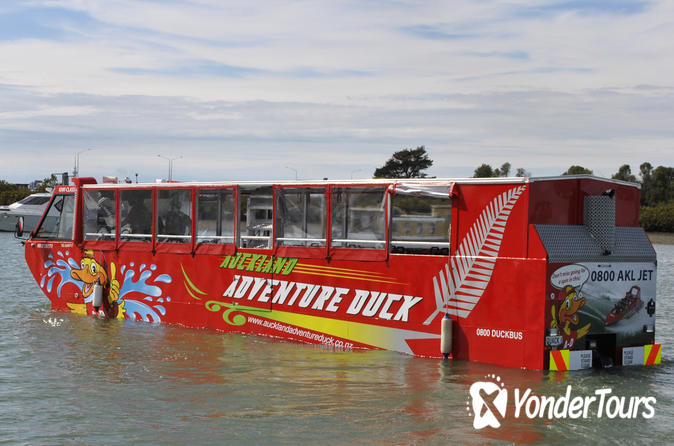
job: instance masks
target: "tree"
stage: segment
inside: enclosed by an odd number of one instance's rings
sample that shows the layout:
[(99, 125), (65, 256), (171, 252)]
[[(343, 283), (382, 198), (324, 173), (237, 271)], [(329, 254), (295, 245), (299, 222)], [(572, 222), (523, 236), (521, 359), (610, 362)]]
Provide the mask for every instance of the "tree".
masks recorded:
[(650, 163), (646, 162), (640, 165), (640, 173), (642, 186), (641, 189), (641, 204), (644, 206), (655, 206), (661, 203), (667, 203), (674, 200), (674, 168), (670, 167), (658, 166), (655, 170)]
[(473, 177), (476, 178), (482, 178), (491, 177), (495, 176), (494, 171), (490, 165), (484, 163), (475, 169)]
[(511, 165), (509, 162), (505, 162), (501, 167), (494, 170), (494, 176), (506, 177), (508, 176), (511, 169)]
[(653, 205), (656, 203), (651, 203), (650, 198), (652, 186), (652, 176), (653, 166), (648, 162), (644, 162), (639, 166), (642, 186), (641, 195), (641, 205)]
[(20, 200), (28, 196), (34, 192), (50, 192), (59, 183), (55, 175), (51, 175), (50, 177), (43, 180), (41, 185), (33, 191), (24, 186), (9, 183), (4, 180), (0, 180), (0, 205), (7, 205)]
[(655, 170), (650, 163), (645, 162), (640, 165), (640, 173), (642, 185), (641, 198), (641, 213), (640, 224), (647, 231), (670, 232), (674, 232), (674, 168), (670, 167), (658, 166)]
[[(484, 163), (474, 170), (473, 178), (504, 177), (506, 177), (510, 175), (512, 165), (508, 162), (504, 162), (500, 168), (493, 169), (490, 165)], [(523, 168), (516, 168), (516, 177), (527, 177), (532, 175)]]
[(36, 192), (49, 192), (54, 189), (58, 184), (59, 186), (59, 181), (53, 173), (49, 178), (45, 178), (42, 182), (40, 186), (35, 189)]
[(674, 168), (670, 167), (659, 166), (653, 170), (651, 183), (651, 187), (649, 199), (651, 200), (650, 204), (652, 205), (671, 202), (674, 198)]
[(415, 149), (404, 149), (394, 153), (390, 159), (386, 162), (384, 166), (376, 169), (373, 175), (376, 178), (422, 178), (427, 176), (426, 173), (420, 172), (432, 166), (433, 162), (429, 157), (423, 144)]
[(0, 205), (7, 205), (13, 203), (22, 199), (30, 194), (30, 190), (24, 186), (20, 186), (13, 184), (11, 184), (3, 180), (0, 180)]
[(625, 164), (619, 168), (618, 172), (610, 178), (620, 180), (632, 182), (637, 182), (636, 177), (631, 173), (631, 169), (629, 165)]
[(674, 202), (668, 203), (660, 203), (655, 206), (645, 206), (641, 207), (640, 224), (646, 232), (674, 232)]
[(645, 162), (640, 165), (640, 175), (642, 179), (642, 182), (645, 182), (650, 179), (653, 168), (651, 164), (649, 162)]
[(530, 177), (531, 175), (531, 173), (527, 171), (523, 168), (517, 168), (515, 177)]
[(591, 170), (578, 165), (573, 165), (569, 167), (569, 169), (565, 172), (561, 174), (564, 175), (568, 175), (593, 174), (593, 171)]

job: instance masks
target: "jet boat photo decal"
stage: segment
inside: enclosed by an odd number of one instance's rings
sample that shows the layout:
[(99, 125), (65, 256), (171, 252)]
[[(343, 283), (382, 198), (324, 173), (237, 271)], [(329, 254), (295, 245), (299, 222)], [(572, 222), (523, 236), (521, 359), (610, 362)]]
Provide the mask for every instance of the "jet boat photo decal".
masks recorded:
[(558, 328), (563, 340), (562, 349), (585, 348), (576, 342), (585, 335), (614, 334), (619, 345), (637, 345), (649, 342), (649, 334), (654, 328), (655, 290), (656, 284), (655, 263), (594, 263), (588, 262), (553, 266), (549, 281), (548, 328)]
[(624, 319), (628, 319), (640, 310), (644, 304), (640, 297), (641, 291), (639, 286), (634, 285), (626, 292), (625, 296), (617, 302), (606, 318), (605, 325), (612, 325)]
[(447, 313), (466, 319), (479, 301), (490, 281), (496, 261), (498, 257), (507, 221), (515, 204), (525, 190), (527, 185), (522, 185), (511, 189), (495, 197), (483, 210), (457, 248), (456, 255), (450, 258), (450, 266), (446, 265), (433, 279), (433, 284), (435, 295), (436, 309), (423, 324), (429, 325), (437, 315)]

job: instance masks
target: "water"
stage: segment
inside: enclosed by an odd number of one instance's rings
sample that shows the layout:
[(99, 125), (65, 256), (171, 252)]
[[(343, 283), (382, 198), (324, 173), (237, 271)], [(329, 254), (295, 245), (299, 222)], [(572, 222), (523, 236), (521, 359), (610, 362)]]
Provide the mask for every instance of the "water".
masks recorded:
[[(147, 444), (172, 445), (195, 444), (426, 444), (541, 443), (610, 444), (616, 442), (670, 444), (674, 429), (674, 364), (672, 360), (674, 293), (674, 245), (655, 245), (658, 256), (657, 342), (663, 344), (663, 364), (655, 367), (627, 367), (604, 371), (586, 370), (567, 374), (509, 369), (489, 365), (424, 359), (383, 351), (339, 352), (320, 347), (252, 336), (246, 336), (129, 321), (107, 321), (52, 311), (24, 264), (22, 246), (9, 234), (0, 232), (0, 444), (65, 445), (105, 444), (110, 445)], [(529, 388), (538, 395), (563, 396), (569, 383), (573, 386), (573, 395), (594, 395), (594, 390), (609, 386), (617, 396), (655, 396), (655, 416), (650, 419), (610, 419), (592, 414), (587, 418), (558, 420), (513, 418), (514, 403), (509, 403), (507, 415), (500, 428), (474, 429), (467, 407), (470, 385), (489, 374), (499, 375), (510, 391)]]

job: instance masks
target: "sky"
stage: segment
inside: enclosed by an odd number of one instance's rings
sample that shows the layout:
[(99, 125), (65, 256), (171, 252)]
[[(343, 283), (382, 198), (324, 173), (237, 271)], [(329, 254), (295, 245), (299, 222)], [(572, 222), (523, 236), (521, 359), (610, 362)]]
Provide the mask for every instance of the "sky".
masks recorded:
[(559, 175), (572, 165), (581, 165), (609, 178), (625, 163), (637, 174), (641, 163), (674, 166), (674, 2), (628, 0), (542, 1), (266, 0), (250, 2), (214, 0), (10, 0), (0, 4), (0, 180), (23, 183), (73, 169), (78, 158), (81, 176), (127, 176), (145, 182), (167, 177), (172, 163), (174, 180), (214, 181), (369, 178), (396, 151), (423, 145), (434, 162), (427, 174), (440, 177), (469, 177), (482, 162), (497, 167), (506, 162), (535, 176)]

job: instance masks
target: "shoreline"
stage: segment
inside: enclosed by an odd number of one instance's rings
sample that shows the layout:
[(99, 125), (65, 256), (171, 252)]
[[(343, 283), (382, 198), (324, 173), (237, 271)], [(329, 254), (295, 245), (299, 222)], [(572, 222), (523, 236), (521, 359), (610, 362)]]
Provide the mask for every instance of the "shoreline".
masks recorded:
[(652, 244), (674, 244), (674, 233), (654, 232), (647, 232), (647, 235), (650, 240)]

